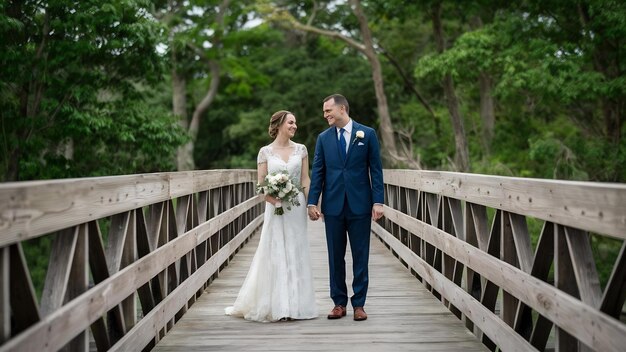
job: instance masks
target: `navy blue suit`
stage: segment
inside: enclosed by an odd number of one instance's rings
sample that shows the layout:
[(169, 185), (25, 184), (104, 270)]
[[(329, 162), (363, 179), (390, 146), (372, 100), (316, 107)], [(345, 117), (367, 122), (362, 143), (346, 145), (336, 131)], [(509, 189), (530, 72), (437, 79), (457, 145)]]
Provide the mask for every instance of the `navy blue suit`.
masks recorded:
[[(368, 266), (372, 207), (374, 203), (384, 204), (383, 179), (379, 145), (375, 130), (369, 127), (359, 124), (353, 120), (353, 125), (347, 153), (345, 160), (340, 152), (336, 127), (331, 127), (320, 134), (316, 142), (308, 204), (316, 205), (323, 193), (321, 210), (324, 215), (329, 261), (330, 283), (330, 293), (335, 305), (347, 306), (348, 299), (345, 278), (345, 255), (347, 242), (349, 238), (352, 255), (354, 279), (352, 285), (354, 294), (351, 298), (352, 307), (364, 307), (368, 285)], [(364, 138), (356, 138), (357, 131), (364, 131)]]

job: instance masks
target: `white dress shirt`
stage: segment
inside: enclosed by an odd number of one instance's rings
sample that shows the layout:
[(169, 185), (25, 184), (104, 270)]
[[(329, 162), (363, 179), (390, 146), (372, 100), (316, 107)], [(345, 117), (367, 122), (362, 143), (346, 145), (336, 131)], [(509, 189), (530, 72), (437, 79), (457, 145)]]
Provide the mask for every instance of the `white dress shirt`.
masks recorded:
[[(353, 121), (350, 119), (348, 123), (344, 128), (344, 137), (346, 141), (346, 154), (348, 150), (350, 145), (351, 133), (353, 126)], [(340, 128), (336, 128), (337, 138), (338, 140), (340, 137)]]

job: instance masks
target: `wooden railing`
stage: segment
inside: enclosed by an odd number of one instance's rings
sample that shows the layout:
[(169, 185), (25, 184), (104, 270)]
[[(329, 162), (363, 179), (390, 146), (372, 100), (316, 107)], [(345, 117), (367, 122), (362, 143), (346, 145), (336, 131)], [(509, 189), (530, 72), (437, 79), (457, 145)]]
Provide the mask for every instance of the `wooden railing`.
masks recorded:
[[(89, 331), (98, 350), (141, 350), (158, 342), (202, 292), (205, 287), (262, 222), (263, 202), (255, 193), (256, 172), (249, 170), (212, 171), (168, 173), (0, 184), (0, 351), (55, 351), (63, 348), (80, 351), (89, 350)], [(48, 265), (39, 298), (31, 277), (33, 266), (24, 253), (24, 247), (45, 247), (46, 242), (50, 244)]]
[[(599, 351), (624, 351), (626, 347), (626, 324), (620, 318), (626, 295), (626, 185), (513, 178), (455, 173), (399, 170), (384, 170), (386, 196), (385, 217), (373, 226), (373, 231), (418, 278), (492, 350), (515, 351), (545, 350), (549, 340), (556, 351), (594, 350)], [(609, 238), (616, 250), (616, 258), (609, 262), (592, 251), (592, 238)], [(596, 268), (596, 262), (613, 268), (607, 281), (602, 287)], [(531, 241), (538, 238), (536, 245)]]
[[(0, 351), (26, 351), (87, 350), (91, 335), (98, 350), (139, 350), (153, 346), (163, 337), (262, 222), (263, 201), (254, 193), (255, 172), (250, 170), (217, 170), (0, 184)], [(626, 185), (553, 181), (425, 171), (385, 170), (386, 204), (385, 217), (372, 227), (374, 232), (411, 271), (490, 348), (508, 351), (544, 350), (550, 341), (557, 351), (585, 350), (622, 351), (626, 345), (626, 325), (620, 318), (626, 296)], [(609, 262), (592, 251), (591, 238), (609, 238), (620, 248)], [(47, 268), (28, 260), (23, 248), (47, 248)], [(605, 284), (601, 284), (595, 263), (614, 268)], [(36, 283), (31, 278), (36, 270), (47, 273)]]

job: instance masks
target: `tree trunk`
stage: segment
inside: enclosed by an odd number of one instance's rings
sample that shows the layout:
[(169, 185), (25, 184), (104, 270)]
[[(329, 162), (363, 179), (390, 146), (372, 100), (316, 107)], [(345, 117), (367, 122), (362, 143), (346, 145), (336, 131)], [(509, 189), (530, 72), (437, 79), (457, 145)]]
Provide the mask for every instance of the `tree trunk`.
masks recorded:
[(191, 140), (186, 143), (178, 148), (177, 153), (177, 171), (187, 171), (195, 169), (195, 163), (193, 157), (194, 146), (194, 142), (195, 141)]
[[(25, 140), (28, 135), (28, 131), (23, 121), (19, 123), (19, 126), (13, 133), (12, 137), (16, 139), (17, 142), (15, 146), (12, 150), (7, 150), (6, 169), (3, 181), (6, 182), (10, 182), (19, 181), (19, 166), (23, 148), (22, 146)], [(28, 89), (29, 84), (27, 83), (23, 84), (18, 95), (20, 108), (19, 111), (22, 119), (27, 120), (27, 115), (29, 99), (30, 94)]]
[(458, 99), (456, 95), (453, 81), (451, 75), (448, 74), (444, 77), (443, 86), (449, 112), (450, 112), (451, 120), (453, 127), (455, 139), (455, 151), (456, 149), (455, 161), (457, 170), (463, 172), (468, 172), (470, 169), (468, 146), (467, 140), (465, 135), (463, 118), (460, 111)]
[(353, 11), (359, 20), (360, 28), (364, 43), (364, 52), (370, 63), (372, 70), (372, 77), (374, 84), (380, 121), (381, 138), (385, 147), (383, 150), (391, 156), (392, 160), (398, 157), (394, 135), (394, 131), (389, 112), (388, 105), (384, 88), (384, 83), (381, 66), (376, 52), (374, 48), (371, 32), (365, 15), (362, 10), (359, 0), (349, 0), (353, 7)]
[[(47, 9), (45, 9), (41, 37), (41, 41), (38, 43), (32, 67), (31, 80), (23, 84), (19, 92), (20, 118), (24, 120), (19, 123), (19, 127), (13, 132), (14, 136), (17, 140), (17, 144), (13, 150), (8, 150), (7, 153), (6, 169), (3, 181), (7, 182), (12, 181), (19, 181), (20, 173), (20, 163), (26, 141), (30, 139), (36, 124), (34, 120), (40, 118), (40, 112), (41, 104), (44, 98), (46, 84), (42, 77), (47, 76), (45, 71), (48, 54), (46, 50), (48, 38), (50, 31), (50, 15)], [(7, 13), (12, 15), (12, 17), (22, 20), (24, 16), (22, 7), (23, 2), (17, 1), (8, 4), (7, 9)]]
[[(622, 115), (624, 103), (618, 98), (617, 99), (611, 97), (607, 98), (602, 98), (601, 103), (604, 125), (606, 139), (611, 143), (617, 147), (620, 144), (621, 134), (623, 123)], [(617, 64), (609, 59), (606, 53), (608, 51), (607, 44), (603, 41), (596, 50), (593, 55), (594, 66), (597, 71), (603, 74), (607, 81), (613, 81), (617, 79), (620, 74), (616, 72)]]
[(209, 60), (209, 67), (211, 75), (211, 80), (209, 89), (204, 97), (201, 101), (196, 107), (193, 113), (191, 122), (189, 126), (189, 133), (193, 141), (196, 140), (199, 128), (199, 123), (201, 118), (206, 112), (211, 104), (214, 100), (217, 94), (218, 89), (220, 80), (220, 64), (214, 60)]
[[(174, 53), (173, 58), (172, 81), (173, 97), (172, 101), (173, 105), (173, 114), (178, 117), (179, 124), (186, 132), (188, 129), (188, 119), (186, 111), (187, 104), (186, 99), (186, 80), (176, 69), (177, 62)], [(194, 169), (193, 150), (193, 140), (179, 147), (177, 151), (177, 170), (181, 171)]]
[(387, 59), (391, 65), (395, 68), (397, 72), (403, 80), (406, 90), (415, 95), (416, 99), (419, 101), (435, 120), (437, 125), (439, 125), (437, 116), (430, 105), (422, 95), (416, 88), (412, 78), (407, 75), (402, 68), (395, 58), (389, 53), (379, 44), (378, 46), (382, 53)]
[(211, 78), (210, 88), (207, 93), (200, 103), (196, 107), (193, 113), (191, 121), (188, 127), (186, 125), (182, 127), (187, 129), (188, 133), (191, 138), (187, 143), (179, 148), (178, 153), (178, 171), (191, 170), (195, 170), (195, 164), (193, 154), (195, 145), (195, 141), (197, 138), (199, 128), (199, 124), (202, 117), (207, 111), (210, 105), (213, 101), (217, 93), (220, 79), (220, 66), (216, 61), (212, 60), (209, 63), (212, 80)]
[(616, 146), (620, 145), (621, 136), (621, 132), (623, 124), (619, 107), (619, 102), (614, 101), (610, 99), (603, 99), (602, 104), (603, 105), (602, 109), (604, 117), (607, 138), (610, 142)]
[[(480, 71), (479, 76), (480, 108), (480, 112), (482, 121), (483, 140), (483, 145), (486, 154), (490, 154), (490, 148), (493, 137), (495, 124), (495, 119), (493, 91), (493, 81), (491, 75), (485, 71)], [(473, 16), (470, 20), (471, 29), (475, 30), (483, 27), (482, 19), (478, 16)]]
[(4, 176), (3, 182), (10, 182), (19, 181), (19, 164), (21, 153), (20, 147), (18, 146), (9, 152), (9, 155), (7, 161), (7, 167), (6, 172)]
[[(451, 75), (447, 74), (444, 78), (442, 83), (447, 104), (450, 115), (455, 137), (455, 146), (456, 150), (455, 161), (457, 170), (463, 172), (470, 171), (470, 166), (468, 145), (464, 129), (464, 125), (463, 118), (460, 111), (458, 99), (455, 92), (454, 83)], [(441, 3), (437, 3), (433, 7), (432, 17), (434, 34), (439, 54), (445, 52), (445, 42), (441, 19)]]
[[(594, 39), (597, 43), (593, 52), (593, 61), (594, 69), (605, 77), (607, 81), (612, 81), (621, 76), (619, 56), (616, 57), (609, 54), (612, 50), (611, 45), (606, 38), (605, 28), (601, 28), (589, 29), (589, 23), (592, 19), (588, 6), (584, 4), (578, 4), (578, 11), (583, 30), (593, 32), (597, 32), (597, 39)], [(607, 140), (616, 146), (618, 146), (620, 142), (623, 123), (622, 115), (623, 115), (624, 104), (619, 97), (615, 98), (605, 98), (601, 100), (603, 118), (604, 122), (605, 136)]]
[[(185, 90), (186, 92), (186, 80), (176, 72), (176, 61), (174, 57), (174, 67), (172, 76), (174, 92), (173, 97), (174, 113), (180, 117), (181, 126), (188, 131), (191, 140), (177, 150), (177, 166), (179, 171), (190, 170), (195, 170), (195, 162), (193, 156), (196, 138), (198, 134), (200, 121), (203, 115), (207, 112), (209, 107), (215, 98), (219, 87), (220, 77), (220, 65), (218, 61), (213, 59), (207, 59), (210, 72), (211, 80), (209, 89), (204, 97), (194, 110), (190, 124), (187, 123)], [(223, 0), (219, 8), (216, 19), (218, 26), (212, 42), (214, 48), (219, 48), (221, 44), (221, 37), (224, 24), (224, 19), (230, 0)], [(199, 55), (205, 55), (201, 51)]]

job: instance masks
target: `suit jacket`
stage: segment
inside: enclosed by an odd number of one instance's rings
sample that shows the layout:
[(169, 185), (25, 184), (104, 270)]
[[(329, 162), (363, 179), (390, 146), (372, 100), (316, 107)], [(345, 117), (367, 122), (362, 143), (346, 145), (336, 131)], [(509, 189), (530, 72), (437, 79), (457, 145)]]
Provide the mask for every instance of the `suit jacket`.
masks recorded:
[[(383, 179), (379, 145), (375, 130), (367, 126), (362, 125), (353, 120), (353, 126), (351, 134), (350, 143), (345, 161), (340, 153), (336, 127), (331, 127), (320, 134), (317, 139), (315, 150), (309, 194), (308, 205), (316, 205), (323, 192), (323, 196), (321, 208), (323, 214), (333, 216), (339, 215), (343, 209), (346, 198), (351, 212), (357, 215), (371, 214), (371, 210), (374, 203), (384, 203)], [(364, 131), (364, 138), (356, 138), (357, 131)]]

